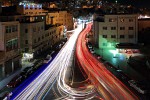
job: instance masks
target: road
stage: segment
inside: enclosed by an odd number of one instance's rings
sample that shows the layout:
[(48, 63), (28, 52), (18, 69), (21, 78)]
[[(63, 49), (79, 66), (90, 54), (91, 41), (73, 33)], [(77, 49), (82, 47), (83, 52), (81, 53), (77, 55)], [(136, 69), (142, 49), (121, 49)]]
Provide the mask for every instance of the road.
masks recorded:
[[(67, 84), (63, 81), (65, 80), (64, 76), (66, 73), (67, 67), (70, 66), (71, 59), (73, 54), (74, 54), (74, 49), (76, 42), (78, 36), (82, 29), (82, 26), (80, 25), (79, 29), (75, 31), (67, 42), (64, 46), (52, 61), (51, 61), (47, 64), (44, 65), (45, 69), (41, 69), (44, 71), (41, 71), (40, 69), (40, 74), (38, 74), (39, 72), (38, 72), (34, 74), (28, 79), (24, 82), (18, 87), (11, 92), (12, 95), (10, 99), (12, 100), (16, 99), (14, 100), (32, 99), (40, 99), (45, 97), (47, 93), (47, 91), (51, 90), (54, 84), (56, 84), (56, 81), (58, 81), (59, 87), (64, 87), (60, 89), (66, 88), (67, 85), (64, 85)], [(67, 91), (66, 89), (63, 91)], [(61, 84), (62, 82), (63, 84)]]
[(115, 99), (118, 100), (128, 100), (126, 99), (134, 100), (138, 100), (139, 98), (134, 94), (120, 81), (110, 72), (105, 68), (103, 64), (98, 61), (89, 51), (86, 45), (86, 34), (90, 31), (92, 23), (89, 25), (88, 25), (86, 29), (79, 35), (76, 47), (76, 55), (78, 59), (78, 60), (83, 68), (87, 74), (89, 78), (96, 87), (97, 89), (104, 99), (109, 100)]

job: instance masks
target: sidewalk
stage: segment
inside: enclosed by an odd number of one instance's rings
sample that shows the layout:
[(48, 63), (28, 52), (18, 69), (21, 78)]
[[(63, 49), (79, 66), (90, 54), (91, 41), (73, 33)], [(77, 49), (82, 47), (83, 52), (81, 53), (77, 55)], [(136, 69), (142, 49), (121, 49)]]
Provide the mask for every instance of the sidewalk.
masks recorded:
[(117, 51), (115, 50), (117, 49), (106, 49), (108, 48), (101, 50), (103, 49), (95, 48), (94, 48), (96, 53), (102, 56), (103, 59), (110, 63), (117, 68), (118, 68), (124, 72), (126, 74), (132, 78), (136, 80), (140, 80), (143, 79), (143, 76), (138, 72), (134, 69), (128, 65), (127, 61), (129, 57), (129, 56), (133, 55), (137, 55), (136, 53), (134, 54), (135, 53), (130, 54), (124, 53), (120, 53)]
[(18, 69), (18, 70), (11, 74), (7, 77), (0, 81), (0, 93), (1, 91), (11, 80), (11, 79), (21, 72), (21, 69), (22, 71), (25, 67), (30, 66), (32, 66), (35, 61), (35, 60), (32, 62), (23, 62), (22, 64), (22, 68)]
[(34, 62), (35, 63), (37, 60), (38, 59), (42, 59), (43, 58), (53, 50), (55, 50), (55, 47), (57, 47), (57, 45), (61, 43), (61, 42), (65, 40), (62, 40), (57, 43), (53, 45), (53, 49), (49, 48), (49, 49), (40, 53), (41, 54), (37, 56), (34, 60), (29, 62), (28, 60), (22, 59), (22, 68), (19, 69), (11, 74), (7, 77), (1, 80), (0, 81), (0, 93), (1, 93), (3, 88), (11, 81), (13, 77), (20, 73), (25, 67), (32, 66)]

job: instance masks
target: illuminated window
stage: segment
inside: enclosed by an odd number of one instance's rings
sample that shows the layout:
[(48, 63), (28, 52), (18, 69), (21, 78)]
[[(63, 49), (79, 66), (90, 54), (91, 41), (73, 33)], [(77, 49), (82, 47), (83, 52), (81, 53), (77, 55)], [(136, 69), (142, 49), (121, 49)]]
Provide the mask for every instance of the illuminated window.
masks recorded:
[(117, 20), (113, 18), (111, 18), (110, 17), (109, 22), (115, 22)]
[(124, 22), (124, 19), (122, 18), (121, 17), (120, 22)]

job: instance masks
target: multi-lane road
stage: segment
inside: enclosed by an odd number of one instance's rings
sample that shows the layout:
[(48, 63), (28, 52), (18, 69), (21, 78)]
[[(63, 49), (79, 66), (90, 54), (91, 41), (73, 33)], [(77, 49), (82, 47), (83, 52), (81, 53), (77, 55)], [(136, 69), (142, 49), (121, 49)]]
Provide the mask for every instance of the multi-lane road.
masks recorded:
[[(63, 47), (59, 52), (49, 63), (44, 65), (43, 67), (33, 74), (25, 81), (11, 92), (11, 96), (10, 99), (13, 100), (22, 100), (39, 99), (43, 99), (47, 97), (49, 91), (51, 91), (52, 87), (57, 84), (57, 91), (60, 91), (61, 89), (63, 95), (59, 96), (62, 98), (70, 98), (81, 97), (81, 96), (84, 97), (84, 96), (92, 93), (91, 91), (93, 91), (93, 87), (86, 87), (84, 90), (82, 87), (82, 91), (77, 90), (74, 88), (69, 87), (66, 83), (66, 78), (65, 76), (68, 68), (72, 66), (72, 59), (74, 55), (76, 41), (80, 32), (82, 31), (82, 26), (84, 25), (80, 25), (73, 33), (72, 35)], [(68, 96), (66, 95), (70, 95)], [(71, 97), (70, 96), (71, 95)]]
[(81, 65), (87, 74), (89, 78), (92, 82), (97, 88), (97, 89), (104, 99), (109, 100), (115, 99), (116, 100), (138, 100), (139, 98), (133, 93), (120, 81), (111, 73), (105, 68), (103, 64), (98, 61), (89, 51), (86, 45), (86, 35), (91, 29), (92, 24), (89, 24), (83, 32), (79, 35), (78, 40), (76, 46), (76, 54), (77, 58), (79, 61)]
[[(73, 33), (69, 39), (56, 56), (47, 64), (43, 65), (38, 71), (33, 74), (26, 80), (20, 85), (11, 92), (10, 100), (28, 100), (33, 99), (37, 100), (41, 99), (45, 100), (54, 99), (62, 100), (63, 99), (77, 99), (81, 100), (86, 99), (98, 100), (102, 99), (109, 100), (113, 99), (120, 100), (138, 100), (139, 98), (135, 95), (121, 82), (112, 74), (105, 68), (103, 64), (98, 61), (89, 51), (86, 45), (87, 41), (86, 40), (86, 35), (91, 29), (91, 25), (93, 24), (88, 24), (86, 28), (82, 31), (83, 25), (80, 25)], [(74, 56), (75, 55), (77, 59), (76, 60), (79, 64), (80, 69), (83, 69), (85, 73), (86, 73), (88, 77), (84, 81), (80, 82), (74, 82), (75, 77), (75, 73), (78, 74), (78, 72), (74, 72), (72, 67), (74, 66), (73, 62)], [(68, 72), (73, 72), (69, 75)], [(71, 80), (69, 79), (70, 77), (71, 75)]]

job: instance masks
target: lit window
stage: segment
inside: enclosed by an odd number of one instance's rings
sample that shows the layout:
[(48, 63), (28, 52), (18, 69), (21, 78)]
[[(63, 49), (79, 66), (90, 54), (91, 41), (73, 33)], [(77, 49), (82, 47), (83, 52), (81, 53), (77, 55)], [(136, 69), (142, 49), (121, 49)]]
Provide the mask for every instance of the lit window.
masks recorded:
[(121, 17), (120, 22), (124, 22), (124, 19), (122, 18)]
[(113, 18), (110, 18), (109, 21), (110, 22), (114, 22), (117, 21)]

